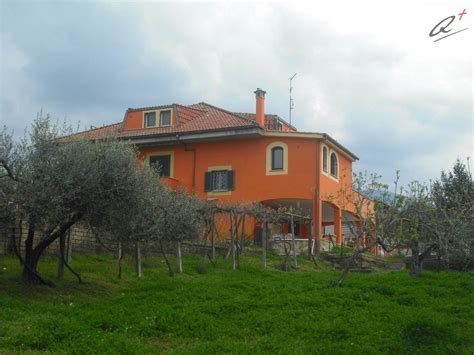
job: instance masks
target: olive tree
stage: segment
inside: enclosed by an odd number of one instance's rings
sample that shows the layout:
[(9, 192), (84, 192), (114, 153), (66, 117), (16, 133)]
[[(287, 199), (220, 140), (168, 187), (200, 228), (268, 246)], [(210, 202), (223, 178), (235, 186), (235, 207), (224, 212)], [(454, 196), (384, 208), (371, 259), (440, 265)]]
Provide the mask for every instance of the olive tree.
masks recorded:
[(416, 181), (409, 183), (405, 193), (406, 198), (400, 212), (402, 217), (401, 224), (403, 229), (399, 234), (402, 239), (402, 243), (410, 248), (412, 256), (411, 261), (411, 276), (417, 277), (421, 274), (423, 260), (429, 256), (434, 249), (438, 247), (439, 242), (436, 237), (436, 224), (435, 216), (436, 209), (431, 199), (429, 186)]
[(205, 228), (203, 219), (200, 214), (202, 202), (194, 196), (190, 196), (183, 190), (170, 190), (163, 197), (163, 204), (160, 213), (162, 222), (154, 237), (160, 244), (160, 248), (168, 266), (170, 275), (174, 274), (168, 260), (163, 246), (163, 242), (175, 243), (176, 248), (178, 267), (179, 272), (183, 272), (181, 244), (183, 240), (189, 241), (196, 240), (201, 233), (201, 230)]
[(434, 230), (438, 241), (438, 245), (437, 252), (439, 260), (444, 262), (448, 267), (453, 266), (457, 268), (464, 269), (472, 265), (473, 260), (474, 244), (474, 184), (471, 173), (467, 164), (466, 164), (457, 159), (451, 171), (446, 172), (442, 171), (440, 178), (433, 183), (431, 191), (431, 197), (436, 208), (434, 218), (435, 226)]
[[(141, 169), (137, 169), (137, 151), (129, 144), (111, 139), (100, 141), (78, 140), (62, 138), (69, 131), (51, 123), (50, 117), (40, 114), (33, 124), (31, 132), (20, 143), (13, 143), (10, 134), (4, 129), (0, 143), (0, 162), (4, 173), (2, 179), (1, 189), (2, 217), (5, 213), (11, 225), (13, 216), (26, 222), (28, 230), (24, 246), (24, 255), (19, 255), (23, 264), (23, 280), (31, 282), (51, 284), (38, 274), (38, 263), (45, 250), (68, 230), (80, 221), (89, 221), (94, 224), (103, 220), (103, 216), (123, 216), (140, 208), (138, 201), (146, 175)], [(115, 222), (122, 225), (129, 224), (129, 218), (114, 218)]]
[(352, 234), (355, 238), (355, 244), (354, 249), (347, 262), (339, 278), (331, 283), (332, 286), (342, 286), (350, 269), (361, 254), (379, 246), (389, 252), (399, 246), (401, 241), (396, 232), (401, 219), (400, 208), (403, 203), (402, 191), (398, 186), (398, 173), (394, 184), (393, 193), (388, 185), (380, 182), (381, 176), (373, 173), (360, 172), (353, 174), (353, 179), (352, 186), (347, 186), (343, 188), (335, 195), (328, 196), (328, 199), (335, 201), (343, 210), (351, 210), (357, 218), (356, 224), (349, 220), (343, 220), (350, 228)]
[(404, 202), (400, 209), (402, 230), (397, 235), (401, 237), (403, 244), (411, 249), (411, 276), (420, 276), (422, 269), (423, 261), (436, 252), (439, 263), (449, 267), (464, 269), (468, 267), (472, 261), (472, 255), (474, 244), (473, 206), (474, 188), (472, 177), (467, 167), (458, 160), (455, 164), (452, 171), (441, 173), (441, 178), (430, 185), (415, 181), (409, 184), (404, 193)]

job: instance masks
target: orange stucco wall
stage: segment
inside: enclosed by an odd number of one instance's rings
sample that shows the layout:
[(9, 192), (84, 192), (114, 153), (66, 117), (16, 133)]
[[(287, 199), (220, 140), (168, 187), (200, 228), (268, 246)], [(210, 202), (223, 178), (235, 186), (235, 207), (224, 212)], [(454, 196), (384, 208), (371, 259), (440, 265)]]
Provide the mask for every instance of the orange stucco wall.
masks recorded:
[[(196, 194), (202, 198), (217, 198), (224, 201), (258, 201), (287, 198), (311, 199), (312, 191), (315, 187), (316, 165), (315, 158), (317, 142), (315, 140), (277, 137), (257, 138), (199, 143), (187, 145), (187, 149), (196, 149), (195, 188)], [(193, 153), (185, 150), (182, 144), (168, 147), (144, 148), (140, 150), (143, 159), (149, 154), (167, 151), (174, 151), (174, 170), (173, 177), (179, 180), (180, 184), (188, 190), (192, 192), (192, 175)], [(209, 167), (216, 166), (230, 166), (235, 173), (235, 189), (228, 195), (219, 195), (215, 196), (204, 191), (204, 176)], [(276, 141), (285, 142), (288, 147), (288, 174), (266, 176), (266, 146)]]
[[(198, 197), (205, 199), (216, 199), (224, 201), (262, 201), (278, 199), (298, 199), (311, 200), (316, 186), (316, 173), (321, 174), (321, 200), (329, 200), (331, 195), (336, 196), (342, 187), (350, 187), (352, 180), (352, 162), (338, 151), (339, 171), (339, 177), (338, 181), (322, 173), (322, 169), (316, 166), (316, 158), (318, 141), (311, 138), (277, 137), (261, 137), (254, 138), (186, 144), (187, 152), (182, 144), (178, 144), (170, 146), (140, 148), (141, 159), (146, 159), (148, 155), (163, 152), (174, 152), (172, 177), (178, 181), (178, 185), (190, 192), (193, 190), (193, 150), (195, 150), (195, 183), (194, 190)], [(216, 194), (204, 192), (204, 177), (209, 168), (217, 166), (231, 166), (234, 171), (234, 190), (229, 193)], [(267, 146), (275, 142), (284, 142), (288, 148), (288, 174), (282, 175), (266, 175), (266, 162)], [(225, 219), (218, 224), (220, 235), (228, 235), (229, 225)], [(246, 235), (250, 237), (253, 233), (254, 223), (247, 219), (246, 228)], [(302, 235), (306, 236), (309, 232), (305, 226), (301, 230)], [(289, 227), (284, 227), (285, 232)]]
[[(337, 153), (339, 167), (338, 176), (337, 180), (331, 176), (330, 173), (325, 173), (321, 172), (321, 196), (320, 194), (322, 200), (329, 201), (333, 204), (338, 205), (344, 204), (342, 200), (341, 191), (343, 189), (347, 191), (351, 191), (352, 187), (352, 162), (345, 156), (340, 153)], [(347, 209), (349, 207), (346, 203), (343, 207)]]

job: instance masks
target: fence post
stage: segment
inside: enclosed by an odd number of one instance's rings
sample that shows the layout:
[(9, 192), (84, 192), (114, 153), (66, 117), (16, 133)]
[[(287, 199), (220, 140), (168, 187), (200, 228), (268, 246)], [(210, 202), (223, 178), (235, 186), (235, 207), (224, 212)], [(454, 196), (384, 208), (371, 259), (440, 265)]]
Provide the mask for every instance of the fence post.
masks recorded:
[(179, 273), (182, 273), (183, 271), (182, 260), (181, 243), (178, 239), (177, 244), (177, 255), (178, 269)]
[(268, 229), (268, 225), (266, 221), (264, 221), (263, 225), (264, 227), (262, 233), (262, 259), (263, 267), (266, 268), (267, 264), (267, 259), (266, 255), (267, 249), (267, 239)]
[(294, 218), (292, 215), (290, 218), (291, 227), (292, 241), (293, 257), (294, 263), (294, 267), (296, 268), (298, 267), (297, 260), (296, 250), (295, 237)]
[(136, 276), (140, 278), (141, 277), (142, 277), (141, 257), (141, 253), (140, 249), (139, 242), (136, 242), (135, 249), (135, 266)]
[(311, 260), (312, 258), (313, 238), (311, 225), (312, 221), (311, 219), (309, 222), (309, 227), (310, 232), (308, 238), (308, 259)]

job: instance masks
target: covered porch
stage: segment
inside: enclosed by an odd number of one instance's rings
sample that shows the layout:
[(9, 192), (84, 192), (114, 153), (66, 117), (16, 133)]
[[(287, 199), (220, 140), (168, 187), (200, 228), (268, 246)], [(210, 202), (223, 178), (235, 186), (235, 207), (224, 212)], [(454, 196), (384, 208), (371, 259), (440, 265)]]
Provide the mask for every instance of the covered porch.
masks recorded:
[[(284, 223), (269, 225), (270, 241), (274, 241), (275, 246), (282, 240), (289, 240), (294, 232), (297, 253), (304, 254), (311, 250), (311, 254), (315, 254), (318, 250), (325, 251), (329, 251), (336, 246), (354, 246), (357, 238), (357, 234), (360, 234), (360, 221), (354, 214), (349, 211), (344, 210), (335, 204), (329, 201), (320, 201), (320, 212), (318, 213), (318, 206), (310, 199), (276, 199), (274, 200), (261, 201), (262, 204), (277, 209), (282, 207), (294, 211), (290, 213), (291, 217), (291, 221)], [(361, 245), (365, 245), (365, 238), (361, 237), (360, 240)]]

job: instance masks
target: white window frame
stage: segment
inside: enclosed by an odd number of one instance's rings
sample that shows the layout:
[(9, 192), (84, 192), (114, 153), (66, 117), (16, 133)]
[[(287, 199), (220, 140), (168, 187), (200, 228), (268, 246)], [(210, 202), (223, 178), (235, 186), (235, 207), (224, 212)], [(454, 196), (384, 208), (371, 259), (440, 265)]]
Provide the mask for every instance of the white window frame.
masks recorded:
[[(166, 108), (155, 110), (149, 110), (143, 111), (143, 113), (142, 124), (143, 128), (150, 128), (165, 127), (169, 127), (173, 125), (173, 108), (169, 107), (171, 108)], [(170, 124), (168, 125), (162, 125), (161, 122), (161, 112), (163, 112), (164, 111), (170, 111)], [(145, 118), (147, 113), (151, 113), (154, 112), (155, 114), (155, 126), (148, 126), (147, 127)]]
[[(147, 111), (143, 113), (143, 124), (144, 128), (150, 128), (157, 127), (157, 115), (156, 111)], [(155, 126), (147, 125), (147, 117), (145, 117), (149, 114), (151, 114), (154, 113), (155, 115)]]
[[(159, 113), (159, 123), (160, 127), (164, 127), (171, 126), (172, 124), (172, 109), (166, 110), (160, 110)], [(169, 112), (170, 114), (170, 119), (169, 124), (162, 124), (162, 118), (161, 114), (164, 112)]]

